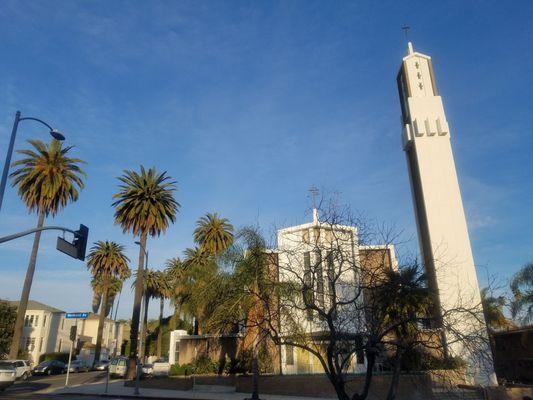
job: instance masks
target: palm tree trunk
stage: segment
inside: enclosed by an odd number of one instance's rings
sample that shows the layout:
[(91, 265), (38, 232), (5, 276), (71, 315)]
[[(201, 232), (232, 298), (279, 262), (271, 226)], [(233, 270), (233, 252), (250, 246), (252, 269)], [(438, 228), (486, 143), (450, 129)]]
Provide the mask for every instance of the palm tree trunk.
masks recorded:
[(164, 299), (162, 296), (160, 299), (160, 308), (159, 321), (158, 330), (157, 345), (156, 354), (158, 358), (161, 358), (162, 342), (162, 323), (164, 307)]
[(147, 232), (143, 232), (140, 239), (139, 254), (139, 259), (135, 289), (134, 302), (130, 335), (130, 349), (127, 373), (127, 379), (132, 380), (135, 378), (136, 374), (137, 354), (138, 346), (138, 339), (140, 315), (141, 301), (143, 294), (143, 275), (145, 254), (144, 250), (146, 246), (147, 238)]
[(98, 323), (97, 338), (95, 350), (95, 354), (93, 364), (97, 363), (100, 358), (102, 337), (103, 335), (103, 331), (105, 323), (105, 319), (106, 315), (109, 291), (109, 285), (107, 281), (105, 284), (103, 296), (103, 301), (100, 308), (99, 321)]
[(400, 375), (401, 369), (401, 349), (398, 348), (396, 351), (396, 355), (394, 361), (393, 375), (392, 375), (388, 393), (386, 399), (387, 400), (395, 400), (396, 398), (397, 390), (399, 382)]
[[(41, 233), (41, 231), (37, 231), (34, 236), (34, 240), (31, 254), (20, 300), (17, 311), (17, 316), (16, 318), (12, 341), (9, 354), (9, 359), (17, 359), (21, 338), (23, 331), (23, 326), (28, 302), (34, 274)], [(45, 215), (44, 211), (39, 211), (37, 228), (40, 228), (44, 225)]]
[(147, 319), (149, 302), (150, 298), (149, 296), (145, 294), (145, 303), (143, 319), (143, 323), (141, 335), (140, 354), (141, 359), (143, 360), (146, 354), (146, 343), (147, 323)]

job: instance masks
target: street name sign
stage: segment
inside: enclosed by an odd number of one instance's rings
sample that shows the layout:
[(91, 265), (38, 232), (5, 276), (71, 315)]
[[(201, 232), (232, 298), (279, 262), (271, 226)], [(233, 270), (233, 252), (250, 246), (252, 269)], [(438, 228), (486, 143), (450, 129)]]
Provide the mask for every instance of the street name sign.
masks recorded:
[(84, 319), (88, 317), (90, 313), (86, 312), (78, 312), (76, 313), (66, 313), (65, 318), (70, 319)]

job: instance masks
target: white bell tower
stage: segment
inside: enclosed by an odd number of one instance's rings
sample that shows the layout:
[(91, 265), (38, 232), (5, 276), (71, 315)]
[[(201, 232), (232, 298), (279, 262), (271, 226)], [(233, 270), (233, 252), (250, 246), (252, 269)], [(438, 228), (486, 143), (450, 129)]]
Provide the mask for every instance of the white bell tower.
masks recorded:
[[(454, 332), (444, 331), (442, 335), (446, 351), (453, 356), (459, 356), (469, 362), (473, 357), (464, 346), (465, 339), (456, 337), (458, 332), (475, 335), (487, 335), (482, 313), (480, 293), (476, 273), (450, 139), (450, 131), (441, 99), (436, 86), (431, 57), (414, 51), (409, 41), (407, 54), (403, 59), (397, 79), (402, 113), (402, 140), (407, 159), (413, 200), (417, 224), (419, 243), (430, 288), (434, 294), (437, 305), (435, 315), (435, 328), (453, 324)], [(477, 310), (476, 316), (469, 317), (464, 315), (458, 320), (449, 321), (447, 312), (458, 308)]]

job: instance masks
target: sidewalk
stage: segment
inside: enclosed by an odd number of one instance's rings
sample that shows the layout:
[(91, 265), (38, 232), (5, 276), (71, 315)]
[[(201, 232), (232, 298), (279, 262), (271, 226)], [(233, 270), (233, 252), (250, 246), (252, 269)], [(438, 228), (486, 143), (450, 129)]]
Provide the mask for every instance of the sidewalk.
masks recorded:
[[(213, 386), (211, 387), (205, 386), (200, 389), (196, 389), (188, 391), (154, 389), (140, 388), (140, 394), (135, 396), (133, 387), (125, 387), (123, 380), (109, 382), (107, 394), (105, 392), (105, 383), (98, 383), (59, 389), (48, 394), (55, 394), (59, 395), (63, 394), (92, 395), (110, 397), (135, 398), (142, 399), (171, 399), (194, 400), (241, 400), (251, 397), (251, 393), (241, 393), (233, 391), (228, 391), (228, 387), (220, 387)], [(331, 398), (288, 396), (260, 394), (261, 400), (331, 400)]]

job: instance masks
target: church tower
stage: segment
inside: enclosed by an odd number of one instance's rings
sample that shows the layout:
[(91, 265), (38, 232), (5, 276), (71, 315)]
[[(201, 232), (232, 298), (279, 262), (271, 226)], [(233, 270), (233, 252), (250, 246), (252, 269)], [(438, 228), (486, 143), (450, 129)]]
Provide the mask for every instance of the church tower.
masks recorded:
[[(412, 44), (408, 43), (407, 55), (403, 59), (397, 78), (402, 114), (402, 141), (407, 160), (421, 252), (426, 274), (430, 288), (435, 295), (435, 329), (453, 324), (455, 332), (476, 332), (486, 336), (486, 329), (483, 318), (480, 294), (458, 180), (452, 151), (450, 131), (444, 110), (442, 100), (438, 92), (431, 57), (414, 51)], [(445, 350), (449, 355), (470, 358), (456, 334), (445, 329), (443, 335)], [(475, 309), (480, 312), (474, 317), (462, 316), (459, 320), (447, 321), (448, 312), (459, 308)]]

